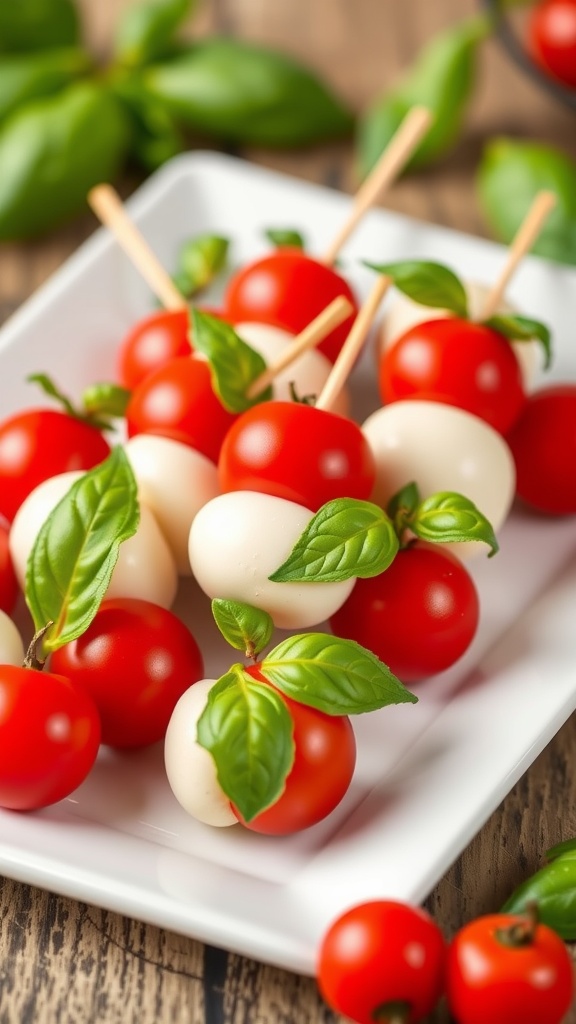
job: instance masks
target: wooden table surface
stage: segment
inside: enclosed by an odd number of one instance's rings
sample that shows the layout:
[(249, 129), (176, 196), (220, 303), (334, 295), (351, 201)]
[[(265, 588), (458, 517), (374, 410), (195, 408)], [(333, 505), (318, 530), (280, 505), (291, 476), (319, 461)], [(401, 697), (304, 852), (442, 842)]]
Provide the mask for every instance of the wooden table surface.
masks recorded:
[[(0, 1024), (122, 1024), (166, 1021), (213, 1024), (313, 1024), (337, 1021), (319, 999), (315, 982), (123, 917), (6, 879), (0, 879)], [(193, 33), (217, 31), (279, 47), (312, 65), (357, 111), (385, 88), (434, 32), (475, 10), (472, 0), (301, 0), (279, 3), (262, 0), (206, 0), (193, 24)], [(539, 866), (545, 848), (576, 833), (576, 773), (573, 768), (576, 725), (573, 717), (543, 752), (433, 891), (426, 904), (448, 936), (472, 916), (497, 909), (514, 885)], [(511, 134), (558, 144), (576, 158), (575, 114), (561, 108), (511, 65), (496, 43), (483, 47), (479, 79), (463, 136), (454, 153), (437, 168), (399, 182), (386, 197), (387, 207), (479, 235), (487, 233), (474, 194), (473, 175), (485, 140), (497, 134)], [(89, 213), (40, 243), (0, 247), (0, 320), (5, 319), (96, 227)], [(356, 187), (351, 142), (294, 152), (242, 151), (246, 159), (350, 192)], [(104, 53), (113, 18), (129, 0), (82, 0), (86, 32), (95, 47)], [(440, 1008), (434, 1020), (446, 1021), (446, 1011)], [(127, 179), (123, 191), (130, 192), (137, 182)], [(576, 1011), (566, 1019), (576, 1023)]]

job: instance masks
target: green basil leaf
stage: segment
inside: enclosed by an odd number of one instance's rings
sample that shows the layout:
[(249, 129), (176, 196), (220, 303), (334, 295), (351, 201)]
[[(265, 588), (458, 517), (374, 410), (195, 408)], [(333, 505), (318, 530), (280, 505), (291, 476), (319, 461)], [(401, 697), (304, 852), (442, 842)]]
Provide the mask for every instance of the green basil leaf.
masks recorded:
[(421, 500), (418, 487), (415, 482), (411, 482), (404, 487), (391, 498), (386, 509), (387, 513), (391, 520), (395, 520), (398, 515), (404, 518), (409, 517), (414, 513)]
[(212, 612), (217, 626), (226, 641), (233, 647), (244, 652), (246, 656), (251, 658), (260, 653), (269, 643), (274, 627), (273, 620), (267, 612), (250, 605), (226, 599), (213, 599), (212, 604)]
[(409, 528), (417, 537), (431, 542), (440, 543), (471, 541), (482, 541), (490, 546), (488, 557), (492, 557), (500, 549), (492, 527), (486, 518), (468, 498), (455, 492), (439, 492), (426, 499), (419, 505), (414, 514), (408, 521)]
[(554, 191), (557, 201), (532, 248), (533, 253), (570, 264), (576, 264), (576, 163), (564, 153), (544, 144), (501, 138), (493, 141), (485, 149), (477, 176), (477, 184), (480, 200), (486, 220), (496, 237), (506, 243), (510, 243), (524, 219), (536, 195), (543, 190)]
[(129, 390), (119, 385), (108, 382), (97, 382), (84, 390), (81, 401), (87, 417), (91, 422), (100, 421), (100, 417), (107, 417), (122, 418), (125, 414), (131, 395)]
[(541, 344), (544, 352), (545, 368), (550, 366), (552, 359), (551, 336), (549, 328), (541, 322), (522, 316), (514, 314), (498, 314), (486, 321), (486, 325), (511, 340), (527, 341), (538, 340)]
[(72, 417), (82, 419), (82, 415), (74, 406), (68, 398), (48, 375), (43, 373), (35, 373), (27, 376), (26, 381), (38, 384), (43, 392), (48, 396), (55, 399), (66, 413)]
[(468, 317), (467, 298), (463, 283), (447, 266), (430, 261), (409, 261), (386, 264), (376, 264), (364, 261), (367, 266), (391, 278), (398, 289), (410, 298), (423, 305), (435, 308), (445, 308), (464, 318)]
[(129, 142), (129, 125), (123, 110), (115, 98), (105, 86), (99, 83), (79, 82), (56, 96), (40, 99), (26, 105), (8, 118), (0, 130), (0, 239), (8, 240), (36, 235), (48, 230), (85, 206), (87, 192), (98, 182), (112, 180), (121, 165)]
[(304, 239), (301, 233), (295, 229), (283, 228), (268, 228), (264, 233), (266, 238), (277, 248), (290, 247), (304, 249), (305, 245)]
[(195, 0), (140, 0), (123, 11), (116, 28), (114, 50), (119, 61), (130, 67), (140, 65), (165, 54), (166, 50), (178, 29), (192, 13), (195, 6)]
[(313, 73), (286, 56), (236, 39), (211, 37), (193, 45), (172, 60), (150, 67), (145, 73), (145, 87), (149, 93), (163, 102), (173, 114), (191, 127), (205, 132), (214, 138), (245, 144), (271, 146), (294, 146), (346, 135), (352, 128), (352, 116)]
[(16, 54), (4, 55), (0, 63), (0, 122), (23, 104), (38, 98), (56, 93), (92, 67), (92, 61), (89, 55), (81, 49), (66, 48), (30, 54)]
[(246, 673), (241, 665), (235, 665), (210, 690), (207, 705), (197, 723), (197, 742), (210, 752), (215, 762), (219, 784), (246, 821), (250, 821), (269, 806), (275, 803), (282, 793), (294, 759), (293, 722), (286, 704), (273, 688), (254, 679)]
[(75, 46), (80, 40), (80, 21), (74, 0), (0, 0), (0, 52), (23, 52), (53, 49), (59, 47)]
[(187, 143), (184, 135), (176, 120), (160, 101), (147, 95), (143, 87), (141, 79), (137, 71), (131, 70), (123, 75), (119, 74), (110, 81), (114, 94), (118, 97), (131, 121), (130, 140), (130, 152), (135, 161), (149, 171), (155, 170), (162, 164), (186, 149)]
[(560, 856), (576, 856), (576, 838), (571, 838), (555, 845), (546, 851), (546, 858), (549, 862)]
[(121, 447), (115, 447), (107, 459), (76, 481), (45, 522), (39, 532), (28, 561), (26, 577), (26, 600), (37, 630), (51, 620), (54, 624), (43, 642), (46, 650), (54, 650), (78, 637), (86, 630), (96, 613), (107, 588), (117, 559), (120, 544), (136, 532), (139, 519), (136, 482), (126, 455)]
[(398, 540), (390, 519), (380, 507), (370, 502), (349, 498), (340, 498), (328, 502), (315, 514), (296, 542), (288, 558), (269, 578), (272, 582), (336, 582), (358, 577), (366, 578), (378, 575), (390, 565), (398, 550)]
[(229, 239), (217, 235), (205, 234), (189, 240), (183, 244), (180, 250), (176, 274), (182, 291), (186, 298), (191, 298), (207, 287), (226, 266), (229, 244)]
[(357, 155), (360, 173), (363, 178), (373, 168), (409, 110), (416, 105), (425, 105), (434, 115), (434, 122), (407, 165), (408, 168), (421, 167), (441, 157), (451, 149), (458, 137), (475, 80), (477, 48), (488, 32), (488, 19), (479, 17), (468, 20), (438, 35), (423, 49), (415, 63), (396, 87), (372, 104), (360, 120), (357, 142)]
[(558, 857), (537, 872), (518, 887), (507, 900), (501, 910), (506, 913), (520, 913), (526, 910), (528, 904), (537, 901), (539, 921), (553, 929), (564, 939), (570, 941), (576, 939), (576, 859), (571, 855)]
[(274, 686), (291, 698), (332, 715), (343, 715), (363, 713), (381, 708), (388, 705), (408, 702), (415, 703), (419, 699), (404, 687), (400, 680), (372, 653), (355, 642), (321, 633), (305, 633), (291, 636), (279, 644), (260, 664), (260, 671)]
[(240, 413), (260, 402), (272, 399), (272, 388), (268, 387), (253, 399), (247, 398), (247, 391), (250, 385), (267, 367), (263, 357), (241, 339), (230, 325), (211, 315), (193, 309), (192, 317), (194, 348), (205, 355), (210, 364), (213, 388), (226, 410), (235, 413)]

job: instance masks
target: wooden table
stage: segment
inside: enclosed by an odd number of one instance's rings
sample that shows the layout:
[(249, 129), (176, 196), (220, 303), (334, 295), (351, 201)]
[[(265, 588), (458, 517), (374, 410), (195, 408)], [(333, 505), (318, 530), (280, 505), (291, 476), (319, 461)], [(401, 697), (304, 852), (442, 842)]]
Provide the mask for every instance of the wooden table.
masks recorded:
[[(319, 999), (314, 981), (211, 948), (187, 938), (6, 879), (0, 881), (0, 1024), (121, 1024), (167, 1021), (214, 1024), (309, 1024), (336, 1020)], [(389, 84), (433, 32), (474, 11), (473, 0), (312, 0), (266, 3), (261, 0), (207, 0), (191, 28), (194, 33), (221, 31), (284, 49), (313, 66), (357, 111)], [(576, 724), (574, 718), (565, 725), (433, 891), (427, 905), (448, 935), (472, 916), (495, 909), (518, 882), (541, 864), (542, 852), (552, 843), (576, 834), (576, 774), (572, 769)], [(557, 144), (576, 157), (575, 115), (561, 108), (514, 68), (496, 43), (483, 47), (479, 79), (464, 133), (453, 155), (438, 167), (397, 184), (385, 199), (387, 207), (479, 235), (486, 231), (475, 197), (472, 177), (484, 143), (490, 136), (507, 133)], [(96, 222), (87, 214), (42, 242), (0, 248), (0, 319), (7, 317), (93, 230)], [(288, 153), (250, 150), (241, 154), (249, 159), (300, 177), (352, 191), (356, 186), (350, 142)], [(116, 13), (129, 0), (82, 0), (86, 31), (95, 48), (103, 51)], [(123, 190), (128, 193), (137, 182), (127, 179)], [(448, 1019), (442, 1009), (434, 1020)], [(576, 1023), (576, 1011), (567, 1020)]]

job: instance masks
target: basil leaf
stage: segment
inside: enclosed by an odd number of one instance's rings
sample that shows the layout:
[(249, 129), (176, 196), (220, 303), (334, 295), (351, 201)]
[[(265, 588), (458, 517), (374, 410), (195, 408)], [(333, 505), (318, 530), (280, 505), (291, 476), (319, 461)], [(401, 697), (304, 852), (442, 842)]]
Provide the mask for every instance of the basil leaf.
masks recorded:
[(576, 164), (567, 155), (552, 147), (537, 143), (501, 138), (493, 141), (485, 149), (477, 176), (477, 188), (485, 217), (495, 236), (506, 243), (511, 242), (525, 217), (537, 193), (543, 190), (554, 191), (557, 201), (532, 248), (533, 253), (570, 264), (576, 264)]
[(165, 54), (167, 48), (177, 30), (191, 14), (196, 0), (140, 0), (123, 11), (116, 28), (114, 50), (120, 62), (131, 67), (140, 65)]
[(364, 261), (367, 266), (391, 278), (398, 289), (416, 302), (434, 308), (445, 308), (466, 319), (468, 314), (466, 291), (460, 279), (446, 266), (430, 261), (404, 261), (388, 264), (376, 264)]
[(397, 516), (401, 516), (403, 519), (412, 515), (420, 502), (420, 495), (418, 487), (415, 482), (411, 482), (404, 487), (391, 498), (386, 509), (387, 513), (391, 520), (395, 520)]
[(490, 327), (510, 340), (531, 341), (535, 339), (541, 342), (544, 353), (544, 367), (548, 369), (552, 360), (551, 335), (549, 328), (541, 322), (522, 316), (514, 314), (498, 314), (486, 321), (486, 326)]
[(110, 382), (98, 382), (85, 389), (82, 395), (82, 405), (90, 421), (94, 423), (94, 418), (98, 419), (103, 416), (108, 416), (116, 418), (120, 418), (125, 415), (127, 406), (131, 397), (131, 393), (128, 389)]
[(197, 742), (213, 756), (220, 786), (245, 820), (249, 821), (275, 802), (281, 795), (294, 760), (293, 722), (285, 702), (273, 688), (254, 679), (246, 673), (241, 665), (235, 665), (210, 690), (207, 705), (197, 723)]
[(75, 3), (71, 0), (1, 0), (0, 5), (0, 52), (16, 52), (45, 50), (76, 45), (80, 40), (80, 22)]
[(279, 248), (284, 247), (290, 247), (304, 249), (305, 245), (304, 239), (301, 233), (295, 229), (281, 228), (277, 229), (271, 228), (264, 231), (266, 238), (275, 246)]
[(361, 177), (366, 176), (376, 163), (409, 110), (416, 105), (425, 105), (434, 115), (434, 122), (407, 165), (408, 168), (421, 167), (439, 158), (451, 149), (459, 134), (475, 79), (477, 50), (480, 42), (488, 32), (488, 19), (479, 17), (465, 21), (435, 37), (421, 52), (416, 62), (396, 87), (372, 104), (360, 120), (357, 142), (357, 155)]
[(281, 642), (260, 664), (260, 672), (282, 692), (301, 703), (333, 715), (357, 714), (375, 710), (391, 704), (417, 702), (418, 698), (407, 690), (398, 678), (372, 653), (355, 642), (320, 633), (306, 633), (292, 636)]
[(187, 144), (184, 134), (171, 113), (165, 109), (162, 103), (146, 94), (141, 81), (141, 77), (135, 69), (124, 77), (114, 78), (111, 83), (114, 93), (118, 97), (131, 120), (130, 145), (130, 153), (138, 163), (148, 170), (155, 170), (163, 163), (186, 149)]
[(189, 299), (208, 286), (225, 266), (229, 247), (229, 240), (220, 236), (206, 234), (199, 236), (184, 243), (179, 254), (177, 270), (177, 276), (182, 292)]
[(571, 855), (564, 856), (560, 855), (550, 863), (546, 865), (518, 887), (507, 900), (501, 910), (506, 913), (522, 913), (530, 903), (536, 901), (539, 921), (551, 927), (565, 940), (576, 940), (576, 859)]
[(37, 630), (51, 620), (54, 624), (44, 642), (46, 650), (54, 650), (78, 637), (86, 630), (96, 613), (107, 588), (117, 559), (120, 544), (136, 532), (139, 519), (136, 482), (127, 458), (121, 447), (115, 447), (107, 459), (77, 480), (52, 512), (40, 530), (28, 561), (26, 577), (26, 600)]
[(295, 146), (348, 134), (352, 126), (352, 116), (313, 73), (286, 56), (236, 39), (212, 37), (198, 42), (173, 59), (147, 69), (143, 84), (151, 95), (162, 101), (171, 112), (192, 128), (202, 130), (214, 138), (246, 144), (270, 146)]
[(232, 647), (245, 652), (246, 657), (253, 657), (261, 652), (268, 644), (272, 635), (274, 625), (271, 616), (265, 611), (243, 603), (225, 599), (213, 599), (212, 604), (212, 612), (217, 626), (224, 638)]
[(431, 542), (442, 543), (468, 541), (482, 541), (490, 546), (488, 557), (492, 557), (500, 549), (491, 525), (486, 518), (468, 498), (455, 492), (438, 492), (423, 501), (418, 507), (414, 515), (407, 520), (408, 527), (417, 537)]
[(21, 105), (34, 99), (56, 93), (76, 78), (88, 71), (92, 65), (91, 57), (82, 49), (67, 48), (35, 53), (4, 55), (0, 63), (0, 121), (2, 121)]
[(48, 396), (55, 399), (66, 413), (74, 419), (82, 418), (82, 416), (67, 397), (47, 374), (41, 373), (34, 373), (28, 375), (26, 379), (29, 382), (38, 384), (43, 392)]
[(398, 541), (391, 521), (382, 509), (371, 502), (348, 498), (339, 498), (328, 502), (314, 515), (297, 541), (287, 559), (269, 578), (272, 582), (336, 582), (358, 577), (366, 578), (378, 575), (390, 565), (398, 550)]
[(235, 413), (241, 413), (259, 402), (272, 399), (272, 388), (268, 387), (252, 399), (247, 397), (247, 392), (250, 385), (267, 367), (263, 357), (243, 341), (230, 325), (209, 314), (193, 309), (192, 317), (194, 348), (205, 355), (210, 364), (213, 388), (226, 410)]
[(560, 856), (567, 856), (576, 857), (576, 837), (557, 844), (546, 851), (546, 860), (551, 861)]

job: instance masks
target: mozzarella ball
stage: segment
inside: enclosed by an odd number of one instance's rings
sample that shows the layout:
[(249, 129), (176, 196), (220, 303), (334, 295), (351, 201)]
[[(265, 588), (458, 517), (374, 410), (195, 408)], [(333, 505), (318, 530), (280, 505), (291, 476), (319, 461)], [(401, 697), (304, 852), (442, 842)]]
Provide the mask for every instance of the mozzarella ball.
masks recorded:
[[(178, 579), (175, 563), (168, 546), (152, 513), (145, 504), (140, 503), (140, 520), (136, 533), (120, 545), (119, 556), (106, 592), (106, 597), (137, 597), (169, 608), (173, 602), (176, 594)], [(11, 527), (9, 539), (10, 550), (18, 580), (24, 590), (27, 562), (40, 528), (55, 507), (82, 473), (74, 471), (52, 477), (42, 483), (31, 492), (20, 507)]]
[(165, 764), (169, 784), (176, 798), (187, 813), (205, 824), (221, 827), (235, 824), (239, 821), (233, 812), (228, 798), (219, 785), (215, 763), (210, 753), (197, 743), (197, 723), (207, 703), (209, 693), (216, 679), (203, 679), (192, 685), (181, 697), (175, 707), (166, 731), (164, 750)]
[[(378, 410), (368, 417), (362, 428), (375, 457), (378, 475), (371, 499), (385, 508), (393, 495), (410, 482), (415, 481), (423, 499), (439, 491), (455, 491), (470, 499), (490, 522), (495, 532), (499, 530), (509, 512), (515, 493), (515, 468), (510, 449), (500, 434), (479, 418), (461, 409), (441, 403), (417, 400), (408, 400), (393, 403)], [(487, 551), (486, 545), (479, 541), (448, 546), (455, 548), (457, 554), (466, 556)]]
[[(321, 352), (314, 348), (304, 353), (288, 367), (280, 372), (273, 381), (273, 399), (287, 401), (292, 399), (290, 385), (292, 381), (299, 398), (311, 395), (318, 397), (330, 373), (333, 365)], [(274, 364), (286, 348), (294, 339), (294, 335), (280, 328), (262, 323), (250, 322), (237, 324), (235, 329), (239, 336), (263, 357), (267, 365)], [(349, 415), (350, 403), (347, 389), (343, 388), (337, 398), (331, 411), (344, 416)]]
[(130, 439), (124, 447), (138, 484), (139, 497), (152, 511), (170, 548), (180, 574), (189, 575), (191, 571), (188, 553), (188, 540), (192, 521), (201, 507), (219, 493), (218, 470), (214, 463), (205, 456), (188, 446), (173, 440), (159, 436), (140, 434)]
[(194, 520), (190, 534), (189, 553), (193, 573), (201, 587), (210, 598), (224, 598), (246, 603), (267, 611), (277, 627), (296, 630), (314, 626), (327, 619), (343, 604), (353, 587), (355, 579), (334, 583), (272, 583), (268, 578), (286, 559), (314, 513), (300, 505), (274, 496), (252, 491), (237, 491), (220, 495), (201, 509)]
[(6, 612), (0, 610), (0, 664), (17, 665), (22, 665), (24, 658), (24, 646), (19, 632), (15, 624)]
[[(392, 345), (411, 328), (421, 322), (454, 316), (449, 310), (428, 307), (414, 301), (401, 292), (397, 292), (393, 301), (385, 313), (380, 332), (377, 353), (379, 359), (385, 348)], [(537, 369), (541, 364), (541, 345), (537, 340), (520, 342), (511, 342), (521, 368), (524, 387), (529, 388), (533, 382)], [(482, 320), (484, 305), (491, 289), (486, 285), (476, 282), (464, 281), (464, 285), (467, 297), (470, 320), (477, 321)], [(518, 312), (515, 308), (504, 300), (498, 307), (498, 313)]]

